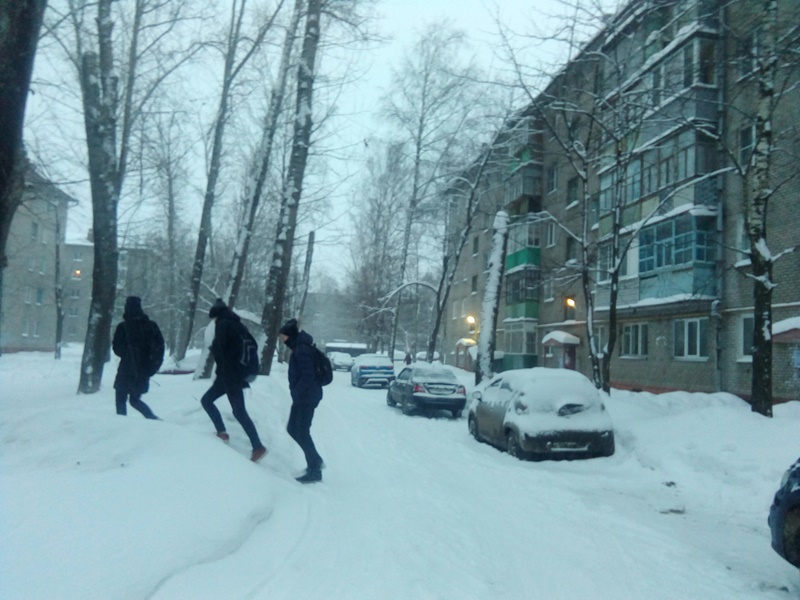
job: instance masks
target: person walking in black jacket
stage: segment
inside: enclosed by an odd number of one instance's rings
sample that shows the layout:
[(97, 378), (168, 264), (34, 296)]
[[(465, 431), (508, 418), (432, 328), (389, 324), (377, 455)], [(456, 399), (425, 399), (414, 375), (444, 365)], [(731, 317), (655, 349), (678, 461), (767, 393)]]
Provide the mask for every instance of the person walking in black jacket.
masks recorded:
[(307, 332), (298, 330), (296, 319), (289, 319), (279, 331), (280, 338), (291, 350), (288, 366), (288, 377), (292, 403), (286, 432), (298, 443), (304, 453), (307, 464), (306, 473), (296, 479), (303, 484), (321, 481), (322, 477), (321, 472), (323, 461), (317, 450), (310, 434), (310, 430), (315, 410), (323, 396), (322, 387), (316, 377), (312, 353), (313, 338)]
[(217, 431), (216, 436), (226, 442), (230, 439), (221, 416), (214, 402), (224, 394), (227, 395), (234, 416), (246, 433), (252, 446), (251, 460), (257, 462), (267, 454), (267, 450), (261, 442), (255, 426), (246, 409), (243, 390), (250, 387), (243, 375), (239, 365), (243, 349), (243, 339), (241, 330), (245, 328), (240, 319), (221, 299), (217, 299), (209, 312), (209, 317), (215, 320), (215, 334), (210, 350), (216, 362), (216, 377), (211, 387), (202, 397), (201, 404), (209, 416)]
[(143, 312), (140, 297), (130, 296), (126, 298), (122, 322), (117, 325), (112, 342), (112, 348), (115, 354), (121, 358), (114, 384), (116, 400), (116, 411), (118, 415), (126, 415), (128, 399), (133, 408), (137, 410), (148, 419), (158, 419), (146, 403), (141, 400), (141, 396), (149, 390), (149, 378), (158, 371), (162, 363), (164, 354), (164, 340), (158, 325)]

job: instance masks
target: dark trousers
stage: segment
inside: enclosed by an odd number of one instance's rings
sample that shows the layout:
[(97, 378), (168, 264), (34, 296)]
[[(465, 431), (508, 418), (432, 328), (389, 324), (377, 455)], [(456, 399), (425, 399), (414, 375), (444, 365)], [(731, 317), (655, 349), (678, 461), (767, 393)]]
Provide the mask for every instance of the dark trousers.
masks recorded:
[(128, 397), (130, 397), (130, 405), (148, 419), (156, 419), (158, 418), (152, 411), (146, 403), (141, 400), (141, 394), (133, 392), (129, 393), (126, 391), (115, 389), (116, 413), (119, 415), (127, 415), (127, 407)]
[(245, 408), (243, 389), (238, 386), (227, 386), (217, 377), (211, 387), (202, 397), (201, 404), (207, 413), (218, 432), (225, 432), (225, 426), (219, 411), (213, 403), (226, 393), (231, 406), (233, 415), (242, 427), (247, 435), (254, 450), (263, 447), (254, 424)]
[(304, 453), (307, 464), (308, 470), (315, 470), (320, 469), (323, 461), (316, 449), (312, 438), (310, 434), (310, 430), (316, 406), (312, 404), (293, 403), (291, 407), (290, 414), (287, 426), (287, 432), (297, 443), (301, 448)]

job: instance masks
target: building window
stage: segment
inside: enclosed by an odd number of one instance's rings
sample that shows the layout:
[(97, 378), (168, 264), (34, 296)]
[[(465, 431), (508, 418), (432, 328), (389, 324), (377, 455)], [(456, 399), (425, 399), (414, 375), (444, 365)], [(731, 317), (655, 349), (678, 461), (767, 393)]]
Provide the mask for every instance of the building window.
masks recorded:
[(715, 43), (710, 40), (701, 40), (699, 52), (699, 82), (703, 84), (714, 85), (716, 82), (715, 68), (716, 64), (715, 57)]
[(759, 32), (757, 28), (751, 33), (745, 35), (738, 43), (738, 73), (740, 78), (744, 78), (754, 72), (757, 67), (757, 61), (759, 53)]
[(33, 337), (36, 338), (40, 337), (40, 323), (37, 319), (33, 324)]
[(579, 193), (580, 187), (579, 185), (580, 181), (578, 177), (573, 177), (568, 181), (567, 188), (567, 204), (570, 205), (579, 201)]
[(22, 322), (22, 324), (21, 333), (22, 337), (29, 337), (29, 323), (25, 318)]
[(73, 261), (78, 262), (82, 262), (83, 260), (83, 250), (81, 249), (74, 249), (73, 252)]
[(742, 128), (739, 133), (739, 158), (740, 166), (743, 167), (749, 165), (753, 149), (753, 141), (754, 135), (752, 126), (747, 126), (749, 127)]
[(478, 277), (479, 276), (475, 275), (471, 277), (471, 294), (477, 294), (478, 290)]
[(523, 321), (521, 322), (508, 322), (504, 324), (505, 330), (505, 351), (511, 354), (537, 354), (537, 335), (534, 322)]
[(550, 301), (554, 300), (553, 287), (553, 281), (551, 277), (548, 277), (543, 280), (543, 296), (545, 301)]
[(683, 319), (674, 321), (674, 356), (677, 358), (704, 358), (708, 357), (707, 339), (708, 329), (708, 318), (699, 318), (697, 319)]
[(45, 273), (45, 269), (46, 259), (42, 257), (39, 262), (39, 271), (40, 275)]
[(750, 316), (744, 316), (741, 321), (741, 357), (752, 357), (753, 351), (754, 318)]
[(692, 217), (687, 214), (675, 219), (645, 228), (639, 234), (639, 272), (644, 273), (670, 267), (695, 263), (712, 263), (716, 258), (714, 221), (712, 217)]
[(579, 245), (576, 239), (571, 236), (566, 236), (566, 250), (565, 248), (567, 262), (573, 261), (577, 261), (578, 257), (578, 249)]
[(552, 247), (555, 245), (556, 233), (556, 224), (550, 221), (547, 225), (546, 234), (546, 241), (547, 247)]
[(72, 299), (79, 299), (80, 297), (80, 288), (75, 287), (70, 289), (69, 296)]
[(555, 166), (547, 167), (546, 178), (546, 189), (547, 193), (551, 193), (557, 191), (557, 169)]
[(536, 247), (540, 247), (539, 224), (533, 221), (526, 221), (516, 224), (511, 227), (509, 232), (508, 247), (508, 254), (527, 248)]
[(32, 222), (31, 225), (31, 239), (35, 241), (39, 240), (39, 224), (36, 222)]
[(44, 300), (44, 290), (41, 288), (37, 288), (36, 293), (36, 304), (38, 305), (42, 305)]
[(34, 301), (33, 300), (34, 295), (33, 288), (29, 286), (25, 286), (24, 299), (25, 304), (30, 304)]
[(473, 238), (472, 251), (472, 255), (474, 256), (478, 255), (479, 251), (479, 238), (480, 237), (476, 236)]
[(67, 312), (67, 316), (71, 318), (77, 318), (79, 315), (79, 311), (78, 307), (72, 306), (73, 307), (69, 307)]
[(506, 275), (506, 304), (515, 304), (530, 301), (534, 301), (538, 299), (538, 290), (541, 280), (541, 275), (539, 269), (534, 267), (527, 267), (514, 271)]
[(692, 44), (688, 44), (683, 51), (683, 84), (684, 88), (690, 87), (694, 81), (694, 49)]
[(601, 356), (605, 354), (606, 347), (608, 339), (606, 332), (606, 325), (597, 325), (594, 330), (594, 342), (597, 354)]
[(621, 356), (632, 357), (638, 357), (647, 356), (648, 352), (648, 324), (630, 324), (623, 326)]
[(641, 197), (642, 183), (641, 163), (637, 160), (633, 160), (627, 167), (626, 193), (626, 202), (634, 202)]

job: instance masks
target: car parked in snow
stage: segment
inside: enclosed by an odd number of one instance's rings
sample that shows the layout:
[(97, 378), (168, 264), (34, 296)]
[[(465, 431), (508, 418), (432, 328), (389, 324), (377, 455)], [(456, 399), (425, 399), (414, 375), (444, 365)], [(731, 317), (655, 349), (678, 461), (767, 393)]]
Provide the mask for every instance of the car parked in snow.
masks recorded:
[(390, 384), (387, 393), (387, 404), (393, 407), (399, 405), (404, 414), (411, 414), (418, 410), (429, 412), (433, 410), (445, 410), (451, 412), (453, 418), (460, 418), (466, 403), (466, 391), (464, 386), (460, 384), (453, 371), (445, 367), (435, 366), (425, 363), (415, 363), (401, 370), (394, 382)]
[(388, 356), (373, 354), (364, 354), (356, 357), (350, 370), (351, 376), (351, 385), (358, 387), (375, 386), (384, 387), (388, 387), (395, 378), (394, 367), (392, 362)]
[(474, 391), (468, 413), (468, 425), (471, 436), (480, 441), (485, 441), (506, 451), (517, 458), (578, 458), (613, 455), (615, 448), (613, 425), (599, 392), (588, 378), (573, 370), (536, 367), (527, 369), (517, 369), (500, 373)]
[(329, 353), (328, 356), (334, 370), (344, 370), (349, 371), (354, 363), (354, 357), (347, 353), (334, 351)]
[(800, 568), (800, 460), (798, 460), (786, 471), (782, 479), (780, 487), (775, 494), (769, 514), (768, 521), (771, 531), (772, 547), (783, 558), (796, 567)]

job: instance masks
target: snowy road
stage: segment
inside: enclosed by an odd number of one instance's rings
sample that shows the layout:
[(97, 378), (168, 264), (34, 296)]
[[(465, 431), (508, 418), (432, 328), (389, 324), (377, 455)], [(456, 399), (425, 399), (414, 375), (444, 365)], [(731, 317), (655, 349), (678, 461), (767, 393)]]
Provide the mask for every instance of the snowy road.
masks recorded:
[(775, 407), (775, 419), (761, 418), (734, 396), (678, 393), (659, 396), (616, 391), (606, 402), (615, 424), (617, 453), (611, 458), (568, 462), (521, 462), (469, 437), (465, 419), (409, 417), (386, 405), (384, 390), (353, 389), (344, 371), (326, 388), (312, 431), (327, 465), (322, 483), (303, 487), (292, 479), (303, 468), (302, 454), (284, 430), (290, 406), (284, 365), (277, 365), (270, 377), (260, 377), (247, 395), (247, 407), (270, 453), (260, 464), (250, 463), (248, 442), (223, 399), (219, 405), (231, 436), (230, 448), (218, 440), (198, 400), (210, 383), (185, 376), (156, 375), (146, 400), (163, 421), (115, 416), (112, 385), (115, 364), (109, 365), (99, 394), (75, 396), (80, 348), (69, 349), (61, 362), (35, 353), (3, 356), (0, 365), (0, 597), (4, 600), (410, 600), (796, 600), (800, 594), (799, 574), (770, 549), (766, 515), (781, 474), (797, 458), (800, 402)]
[(385, 391), (351, 388), (347, 373), (338, 373), (318, 411), (312, 431), (327, 464), (323, 484), (303, 487), (284, 477), (274, 513), (256, 527), (244, 545), (223, 559), (200, 564), (163, 582), (154, 599), (219, 597), (287, 599), (373, 598), (378, 599), (438, 598), (446, 599), (549, 598), (712, 599), (786, 598), (785, 593), (763, 582), (750, 566), (753, 552), (771, 562), (770, 550), (763, 545), (764, 531), (743, 531), (717, 504), (705, 505), (706, 493), (694, 496), (691, 486), (706, 487), (708, 480), (668, 482), (630, 448), (636, 443), (621, 431), (615, 458), (553, 463), (521, 462), (469, 437), (464, 419), (408, 417), (385, 405)]

